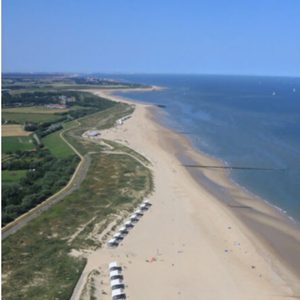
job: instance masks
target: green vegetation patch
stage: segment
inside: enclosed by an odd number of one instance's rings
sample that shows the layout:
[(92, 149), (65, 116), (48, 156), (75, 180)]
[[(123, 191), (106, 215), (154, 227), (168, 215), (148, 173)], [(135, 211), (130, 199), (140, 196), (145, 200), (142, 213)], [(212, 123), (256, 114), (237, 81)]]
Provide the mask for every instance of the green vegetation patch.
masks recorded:
[(49, 135), (44, 138), (43, 142), (46, 148), (48, 148), (55, 157), (67, 157), (70, 155), (75, 154), (72, 148), (62, 139), (60, 135), (62, 131), (58, 131), (54, 133)]
[(14, 183), (22, 178), (26, 176), (26, 170), (21, 170), (9, 171), (5, 170), (7, 171), (2, 171), (2, 184), (5, 184)]
[(28, 136), (18, 136), (6, 137), (2, 137), (2, 153), (3, 153), (10, 152), (8, 151), (14, 152), (18, 150), (28, 150), (36, 148), (36, 146), (34, 143), (34, 139), (32, 135)]
[(67, 112), (71, 110), (85, 109), (89, 109), (87, 107), (75, 106), (73, 106), (69, 108), (63, 109), (54, 109), (46, 108), (38, 106), (31, 106), (29, 107), (24, 107), (6, 108), (2, 109), (2, 113), (24, 113), (26, 114), (31, 113), (35, 114), (40, 113), (49, 114), (53, 114), (57, 113), (59, 114), (63, 112)]
[(29, 122), (34, 123), (45, 123), (57, 121), (63, 118), (62, 117), (61, 115), (48, 114), (28, 113), (19, 113), (5, 112), (5, 110), (2, 110), (2, 121), (11, 121), (16, 122), (22, 124)]
[[(10, 172), (16, 170), (22, 170), (26, 171), (26, 175), (13, 184), (7, 185), (3, 185), (2, 190), (2, 225), (6, 225), (13, 220), (44, 201), (67, 185), (77, 166), (80, 159), (77, 155), (72, 155), (65, 158), (56, 158), (52, 156), (49, 151), (39, 151), (36, 153), (27, 153), (29, 152), (20, 153), (19, 155), (15, 154), (15, 159), (9, 160), (2, 163), (2, 170), (6, 170)], [(31, 154), (35, 155), (34, 158)]]
[(62, 112), (69, 111), (69, 109), (52, 109), (35, 106), (32, 106), (28, 107), (24, 107), (8, 108), (4, 108), (2, 111), (2, 112), (7, 113), (26, 113), (24, 114), (31, 113), (40, 113), (51, 114), (58, 113)]
[[(41, 229), (37, 226), (42, 222), (34, 220), (31, 225), (24, 230), (19, 231), (13, 236), (6, 239), (2, 244), (3, 268), (9, 269), (11, 273), (6, 279), (2, 280), (2, 299), (57, 299), (61, 300), (70, 299), (75, 285), (81, 275), (86, 263), (86, 259), (71, 257), (69, 254), (70, 249), (63, 240), (43, 234), (39, 234)], [(36, 230), (30, 233), (29, 229)]]
[[(91, 153), (91, 163), (82, 183), (75, 191), (34, 219), (14, 234), (2, 241), (2, 299), (6, 300), (25, 299), (51, 299), (64, 300), (70, 298), (85, 265), (86, 260), (69, 255), (72, 249), (82, 251), (100, 248), (105, 240), (99, 240), (99, 236), (107, 227), (110, 222), (116, 219), (116, 215), (125, 217), (136, 208), (138, 204), (154, 190), (152, 174), (150, 170), (130, 155), (118, 153), (103, 153), (102, 150), (107, 148), (82, 137), (82, 133), (92, 128), (103, 129), (114, 126), (116, 120), (133, 112), (134, 108), (128, 105), (114, 104), (114, 107), (107, 107), (104, 111), (90, 115), (79, 120), (80, 125), (74, 128), (75, 122), (65, 123), (69, 129), (64, 133), (64, 137), (78, 150), (83, 154)], [(53, 187), (53, 172), (58, 168), (54, 163), (64, 166), (68, 164), (50, 159), (47, 163), (50, 173), (39, 182), (39, 189), (43, 189), (47, 182), (47, 188)], [(29, 172), (31, 180), (37, 172)], [(30, 197), (25, 200), (36, 200)], [(8, 192), (15, 193), (12, 188)]]
[[(152, 176), (150, 171), (128, 155), (108, 154), (99, 153), (92, 155), (91, 165), (83, 182), (77, 190), (24, 227), (2, 242), (2, 272), (4, 280), (2, 280), (2, 298), (6, 300), (17, 299), (69, 299), (84, 266), (85, 261), (68, 255), (72, 249), (82, 250), (100, 247), (102, 242), (97, 238), (104, 228), (95, 230), (96, 225), (115, 218), (115, 215), (125, 211), (130, 212), (153, 190)], [(80, 230), (83, 225), (84, 229)]]
[(76, 127), (78, 126), (78, 122), (75, 120), (69, 122), (63, 123), (63, 127), (64, 129), (68, 129), (72, 127)]
[(122, 152), (127, 153), (135, 157), (140, 161), (146, 165), (150, 165), (150, 161), (142, 155), (138, 153), (132, 149), (130, 148), (115, 142), (103, 139), (104, 142), (109, 145), (112, 146), (114, 151), (118, 151)]
[(119, 104), (104, 111), (103, 111), (90, 115), (79, 120), (80, 126), (73, 128), (68, 131), (64, 132), (63, 135), (77, 150), (82, 155), (83, 155), (91, 151), (94, 152), (96, 151), (107, 150), (107, 147), (98, 142), (100, 141), (83, 138), (82, 135), (85, 131), (89, 130), (92, 128), (99, 130), (103, 130), (115, 126), (117, 120), (129, 114), (133, 113), (134, 109), (131, 105), (123, 104)]

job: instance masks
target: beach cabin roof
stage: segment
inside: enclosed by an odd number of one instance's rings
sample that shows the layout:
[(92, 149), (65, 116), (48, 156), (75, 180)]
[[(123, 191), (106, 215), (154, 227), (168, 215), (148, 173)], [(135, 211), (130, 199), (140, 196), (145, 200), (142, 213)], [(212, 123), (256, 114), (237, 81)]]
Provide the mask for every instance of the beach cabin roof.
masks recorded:
[(121, 233), (117, 232), (119, 233), (114, 234), (113, 237), (121, 237)]
[(142, 201), (146, 204), (150, 203), (148, 199), (146, 200)]
[(135, 214), (139, 214), (142, 213), (141, 210), (137, 210), (136, 209)]
[(113, 243), (117, 243), (116, 239), (114, 238), (113, 238), (109, 240), (108, 243), (109, 244)]
[(134, 214), (129, 218), (137, 218), (137, 216), (138, 215)]
[(116, 280), (112, 280), (111, 283), (111, 287), (118, 285), (121, 285), (122, 284), (120, 280), (118, 279), (114, 279)]
[(117, 262), (111, 262), (109, 265), (109, 269), (116, 267), (118, 267)]
[(127, 221), (126, 223), (125, 221), (125, 225), (130, 225), (131, 223), (131, 221)]
[(94, 131), (91, 132), (87, 135), (92, 136), (97, 136), (100, 134), (98, 132)]
[(146, 204), (141, 204), (140, 207), (142, 208), (146, 207)]
[(123, 294), (121, 289), (114, 289), (116, 290), (112, 290), (112, 298), (116, 296), (119, 296)]
[(127, 227), (121, 227), (118, 231), (120, 232), (128, 230), (125, 228)]
[(115, 270), (110, 272), (110, 277), (116, 276), (120, 275), (119, 274), (118, 270)]

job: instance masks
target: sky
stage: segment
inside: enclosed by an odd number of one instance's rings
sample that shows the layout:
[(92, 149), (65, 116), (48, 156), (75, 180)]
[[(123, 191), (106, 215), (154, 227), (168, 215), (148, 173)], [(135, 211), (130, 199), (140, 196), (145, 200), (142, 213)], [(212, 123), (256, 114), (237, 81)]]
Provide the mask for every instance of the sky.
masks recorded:
[(60, 0), (2, 0), (2, 72), (106, 72), (211, 74), (300, 76), (300, 0), (253, 0), (249, 1), (237, 0), (150, 0)]

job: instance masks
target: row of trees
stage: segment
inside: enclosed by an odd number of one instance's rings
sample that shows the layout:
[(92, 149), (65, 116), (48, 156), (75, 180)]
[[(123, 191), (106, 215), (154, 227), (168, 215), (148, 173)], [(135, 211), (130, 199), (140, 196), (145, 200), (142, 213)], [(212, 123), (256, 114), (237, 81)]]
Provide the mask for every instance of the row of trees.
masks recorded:
[[(2, 184), (2, 226), (10, 222), (22, 214), (39, 204), (58, 191), (67, 184), (80, 160), (78, 156), (74, 155), (64, 158), (56, 158), (46, 151), (41, 151), (46, 156), (40, 157), (39, 153), (37, 153), (36, 157), (20, 157), (11, 163), (13, 166), (12, 170), (16, 168), (19, 170), (24, 168), (28, 170), (25, 177), (21, 178), (18, 183), (10, 184)], [(7, 168), (8, 161), (6, 165)]]
[(61, 96), (61, 93), (39, 92), (29, 93), (31, 92), (28, 92), (19, 94), (2, 93), (2, 103), (6, 106), (13, 106), (17, 103), (21, 104), (22, 105), (45, 105), (51, 103), (60, 103), (60, 99), (57, 97)]
[[(31, 93), (27, 91), (26, 93), (16, 94), (2, 93), (2, 103), (6, 106), (12, 106), (17, 103), (21, 105), (46, 105), (51, 103), (55, 104), (59, 104), (61, 100), (59, 98), (62, 94), (55, 92), (35, 92)], [(66, 98), (72, 98), (76, 100), (73, 102), (68, 102), (68, 105), (71, 106), (74, 104), (85, 107), (93, 107), (99, 109), (104, 109), (114, 105), (112, 101), (93, 95), (90, 93), (71, 91), (62, 93)], [(60, 114), (59, 112), (56, 114)]]

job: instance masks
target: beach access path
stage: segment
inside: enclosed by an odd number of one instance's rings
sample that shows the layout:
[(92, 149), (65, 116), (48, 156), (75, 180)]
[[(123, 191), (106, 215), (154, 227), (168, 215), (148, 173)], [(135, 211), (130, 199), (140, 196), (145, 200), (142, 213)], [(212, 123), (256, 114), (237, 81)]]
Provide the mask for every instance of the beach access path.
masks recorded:
[[(116, 249), (108, 249), (105, 245), (100, 249), (86, 253), (87, 264), (71, 300), (79, 299), (86, 279), (93, 270), (98, 270), (100, 275), (95, 276), (95, 296), (102, 299), (111, 299), (111, 294), (108, 264), (115, 261), (122, 265), (126, 296), (130, 299), (154, 299), (158, 300), (173, 299), (212, 299), (248, 300), (293, 299), (299, 296), (299, 279), (273, 254), (268, 246), (251, 231), (222, 203), (196, 181), (176, 157), (179, 145), (199, 158), (204, 165), (210, 163), (210, 159), (194, 151), (187, 139), (153, 121), (153, 115), (148, 109), (150, 105), (135, 102), (136, 108), (133, 116), (122, 125), (101, 131), (101, 138), (122, 143), (150, 158), (154, 165), (149, 167), (154, 173), (155, 191), (149, 198), (153, 204)], [(220, 177), (220, 184), (229, 185), (223, 172), (206, 170), (207, 176)], [(102, 91), (97, 91), (98, 95), (117, 101), (132, 102)], [(232, 192), (241, 197), (251, 197), (234, 187), (230, 185)]]

